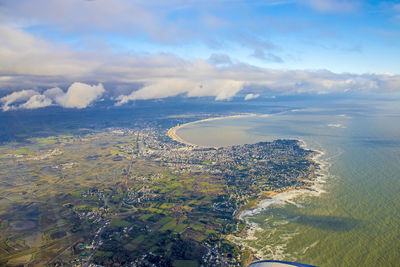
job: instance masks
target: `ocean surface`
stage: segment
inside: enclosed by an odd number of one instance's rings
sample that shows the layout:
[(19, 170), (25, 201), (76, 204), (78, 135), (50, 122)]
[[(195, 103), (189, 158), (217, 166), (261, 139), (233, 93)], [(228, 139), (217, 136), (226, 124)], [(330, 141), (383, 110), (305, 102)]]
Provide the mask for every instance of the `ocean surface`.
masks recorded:
[[(298, 191), (288, 192), (263, 202), (260, 208), (244, 217), (252, 226), (247, 237), (234, 241), (250, 247), (257, 252), (257, 256), (262, 259), (297, 261), (318, 266), (400, 266), (400, 102), (387, 100), (361, 100), (356, 105), (348, 101), (317, 107), (307, 106), (267, 116), (232, 118), (197, 123), (178, 129), (177, 134), (184, 140), (194, 144), (220, 146), (249, 143), (279, 139), (300, 139), (306, 142), (308, 148), (325, 152), (320, 160), (323, 164), (322, 177), (316, 186), (317, 192), (309, 193)], [(296, 107), (302, 106), (296, 102)]]

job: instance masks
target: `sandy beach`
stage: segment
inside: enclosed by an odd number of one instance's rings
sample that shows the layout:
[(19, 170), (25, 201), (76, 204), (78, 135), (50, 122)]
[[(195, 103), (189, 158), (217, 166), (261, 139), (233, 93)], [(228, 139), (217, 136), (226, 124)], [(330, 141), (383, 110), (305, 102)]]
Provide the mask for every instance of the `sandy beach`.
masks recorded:
[[(295, 203), (291, 200), (303, 194), (318, 195), (325, 192), (322, 188), (327, 176), (326, 171), (327, 167), (327, 163), (321, 160), (325, 153), (318, 150), (309, 148), (304, 140), (299, 139), (300, 147), (307, 150), (311, 150), (315, 152), (313, 156), (310, 158), (318, 167), (315, 173), (315, 177), (312, 184), (309, 188), (301, 189), (290, 189), (277, 192), (273, 192), (267, 197), (261, 199), (255, 208), (248, 210), (243, 210), (237, 215), (239, 219), (246, 220), (245, 217), (254, 215), (269, 207), (271, 205), (278, 204)], [(186, 141), (177, 135), (177, 131), (181, 128), (203, 122), (234, 118), (262, 116), (262, 117), (271, 116), (270, 114), (256, 114), (251, 113), (247, 114), (241, 114), (229, 116), (217, 117), (204, 119), (191, 122), (175, 126), (168, 131), (168, 136), (172, 139), (188, 146), (197, 147), (204, 147)]]
[[(328, 163), (321, 159), (326, 154), (322, 151), (309, 148), (304, 140), (298, 139), (300, 147), (306, 150), (312, 150), (314, 153), (309, 159), (315, 163), (317, 167), (314, 177), (310, 180), (312, 183), (309, 187), (300, 189), (290, 188), (283, 190), (268, 192), (270, 194), (260, 195), (260, 199), (256, 206), (246, 210), (239, 210), (236, 216), (240, 219), (245, 221), (248, 226), (245, 235), (241, 237), (237, 237), (231, 236), (229, 239), (233, 242), (245, 246), (254, 251), (251, 247), (246, 246), (243, 240), (256, 240), (257, 233), (260, 229), (258, 224), (249, 221), (247, 218), (263, 211), (274, 205), (279, 205), (292, 204), (301, 207), (301, 205), (295, 202), (296, 197), (303, 195), (317, 196), (324, 192), (323, 187), (326, 181), (327, 175)], [(198, 145), (190, 143), (184, 140), (177, 135), (177, 130), (183, 127), (189, 126), (198, 123), (223, 119), (260, 116), (264, 117), (272, 115), (266, 114), (262, 115), (252, 114), (242, 114), (238, 115), (219, 117), (205, 119), (191, 122), (173, 127), (168, 132), (168, 136), (172, 139), (183, 144), (194, 147), (203, 147)], [(256, 251), (255, 256), (262, 259), (264, 255)]]
[[(248, 245), (243, 241), (257, 240), (258, 232), (263, 230), (257, 223), (253, 223), (248, 220), (248, 217), (251, 217), (267, 209), (271, 206), (291, 204), (301, 208), (303, 206), (295, 201), (295, 199), (303, 195), (314, 196), (318, 196), (326, 191), (322, 190), (328, 176), (327, 170), (329, 166), (327, 162), (321, 159), (325, 154), (324, 152), (307, 147), (307, 145), (303, 140), (299, 140), (300, 146), (304, 149), (309, 149), (316, 152), (310, 159), (316, 163), (319, 168), (316, 170), (314, 178), (310, 187), (302, 189), (290, 189), (278, 192), (270, 197), (263, 199), (261, 199), (255, 208), (247, 210), (242, 210), (238, 216), (238, 218), (245, 221), (248, 227), (244, 236), (238, 237), (234, 236), (229, 239), (235, 243), (246, 247), (253, 251), (255, 258), (262, 259), (266, 257), (262, 252)], [(275, 253), (274, 257), (281, 259), (284, 257), (284, 248), (282, 247), (275, 248)]]
[(279, 205), (281, 204), (290, 203), (296, 205), (298, 205), (291, 200), (301, 195), (306, 194), (316, 196), (321, 194), (325, 192), (322, 188), (326, 181), (327, 175), (327, 169), (328, 163), (320, 159), (326, 154), (322, 151), (317, 150), (313, 149), (310, 149), (307, 145), (304, 140), (299, 140), (300, 146), (304, 149), (311, 150), (316, 153), (309, 159), (315, 162), (318, 167), (315, 173), (314, 180), (311, 180), (312, 184), (310, 187), (302, 189), (290, 189), (280, 192), (278, 192), (274, 195), (265, 199), (261, 200), (255, 208), (248, 210), (244, 210), (239, 214), (239, 218), (245, 220), (245, 216), (252, 216), (266, 209), (270, 206), (275, 204)]
[[(184, 140), (177, 135), (177, 130), (184, 127), (203, 122), (219, 120), (223, 119), (238, 118), (259, 116), (256, 114), (251, 113), (247, 113), (245, 114), (241, 114), (228, 116), (218, 117), (209, 118), (195, 121), (179, 125), (176, 126), (168, 130), (168, 136), (172, 139), (176, 141), (189, 146), (198, 147), (203, 147), (205, 146), (201, 146), (194, 144), (193, 144)], [(263, 115), (260, 116), (270, 116), (267, 114)]]

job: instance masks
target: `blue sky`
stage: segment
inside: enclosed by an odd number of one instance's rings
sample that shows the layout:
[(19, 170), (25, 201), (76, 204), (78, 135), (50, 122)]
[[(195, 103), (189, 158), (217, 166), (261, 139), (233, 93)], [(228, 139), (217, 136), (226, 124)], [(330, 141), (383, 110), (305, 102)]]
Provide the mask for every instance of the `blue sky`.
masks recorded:
[[(143, 53), (170, 53), (186, 58), (207, 58), (214, 53), (225, 53), (233, 59), (265, 67), (293, 69), (326, 69), (338, 72), (352, 72), (356, 73), (375, 72), (400, 72), (398, 46), (400, 42), (400, 3), (372, 1), (367, 2), (347, 1), (315, 1), (321, 4), (313, 4), (314, 1), (223, 1), (164, 1), (162, 5), (155, 1), (130, 1), (139, 4), (150, 16), (143, 18), (143, 25), (139, 25), (141, 20), (131, 21), (127, 18), (118, 18), (118, 14), (99, 12), (105, 24), (86, 23), (94, 15), (90, 10), (90, 5), (95, 6), (97, 1), (79, 1), (88, 6), (88, 10), (79, 16), (88, 16), (79, 22), (71, 22), (74, 18), (72, 6), (68, 13), (64, 19), (50, 18), (41, 19), (40, 13), (36, 15), (23, 10), (24, 0), (10, 6), (16, 10), (21, 9), (21, 13), (15, 12), (15, 16), (31, 18), (32, 22), (26, 22), (19, 27), (29, 33), (54, 43), (67, 43), (75, 49), (97, 49), (106, 46), (114, 52)], [(114, 20), (122, 25), (107, 25), (107, 19)], [(158, 20), (147, 26), (153, 15)], [(92, 42), (97, 42), (97, 48)], [(259, 53), (253, 53), (256, 48)]]
[[(351, 90), (379, 90), (394, 91), (400, 84), (400, 1), (297, 0), (204, 0), (200, 1), (190, 0), (52, 0), (5, 0), (0, 3), (0, 39), (5, 40), (0, 46), (0, 56), (4, 59), (0, 66), (0, 88), (13, 91), (30, 89), (38, 91), (53, 87), (66, 87), (74, 82), (101, 83), (114, 83), (120, 90), (123, 86), (133, 88), (124, 95), (115, 96), (120, 104), (130, 100), (165, 97), (183, 94), (189, 96), (214, 96), (218, 99), (229, 98), (241, 91), (256, 93), (268, 92), (285, 93), (309, 92), (313, 93), (344, 92)], [(47, 99), (45, 103), (56, 102)]]

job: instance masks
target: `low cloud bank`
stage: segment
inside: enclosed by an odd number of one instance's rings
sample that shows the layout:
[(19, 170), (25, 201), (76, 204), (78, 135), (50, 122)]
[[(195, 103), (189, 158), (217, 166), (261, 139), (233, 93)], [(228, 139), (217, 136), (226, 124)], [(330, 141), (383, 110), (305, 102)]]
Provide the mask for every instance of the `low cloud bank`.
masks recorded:
[(220, 69), (215, 67), (209, 74), (209, 79), (205, 78), (202, 80), (196, 75), (186, 78), (177, 78), (159, 79), (155, 78), (154, 81), (147, 81), (143, 87), (128, 94), (120, 95), (116, 98), (117, 102), (116, 105), (121, 105), (134, 100), (140, 100), (164, 98), (182, 95), (188, 97), (194, 97), (213, 96), (217, 100), (226, 100), (232, 98), (240, 91), (246, 93), (244, 100), (249, 100), (257, 98), (262, 95), (279, 94), (321, 94), (355, 92), (375, 93), (378, 92), (400, 92), (400, 76), (392, 74), (364, 74), (364, 75), (345, 73), (339, 74), (324, 70), (318, 71), (304, 71), (276, 70), (257, 68), (246, 65), (233, 65), (229, 68)]
[[(59, 47), (48, 43), (20, 30), (4, 26), (0, 26), (0, 46), (0, 90), (8, 90), (14, 87), (14, 92), (0, 99), (0, 104), (3, 111), (19, 109), (32, 109), (55, 105), (70, 108), (85, 108), (101, 98), (106, 93), (102, 84), (107, 84), (107, 95), (116, 101), (116, 105), (122, 105), (130, 101), (163, 98), (181, 95), (188, 97), (213, 97), (217, 100), (224, 100), (232, 98), (239, 92), (249, 95), (246, 100), (252, 99), (257, 95), (301, 94), (305, 93), (314, 94), (341, 93), (350, 91), (357, 92), (400, 92), (400, 75), (388, 73), (369, 73), (365, 74), (337, 73), (326, 70), (292, 70), (263, 68), (237, 61), (224, 54), (212, 54), (209, 59), (185, 59), (169, 54), (151, 54), (111, 53), (103, 50), (99, 52), (77, 51), (66, 46)], [(74, 81), (99, 81), (99, 85), (90, 85)], [(72, 84), (66, 92), (57, 87)], [(44, 92), (34, 88), (51, 88)], [(119, 86), (125, 89), (120, 91)]]
[(115, 105), (121, 105), (133, 100), (138, 100), (153, 99), (177, 96), (180, 95), (184, 95), (188, 97), (193, 97), (214, 96), (216, 100), (226, 100), (236, 95), (236, 93), (242, 90), (244, 82), (232, 80), (219, 80), (199, 81), (183, 79), (163, 79), (148, 85), (128, 95), (122, 95), (117, 98), (118, 102)]
[(4, 111), (23, 109), (32, 109), (41, 108), (53, 105), (58, 105), (67, 108), (74, 108), (81, 109), (87, 107), (102, 96), (105, 90), (102, 84), (95, 85), (91, 85), (75, 82), (68, 89), (65, 93), (59, 87), (52, 88), (40, 93), (34, 90), (23, 90), (15, 92), (0, 98), (1, 108)]
[[(326, 70), (316, 71), (291, 71), (263, 69), (247, 65), (233, 65), (228, 68), (221, 69), (203, 62), (203, 66), (194, 65), (189, 68), (178, 71), (171, 68), (171, 78), (161, 78), (157, 75), (149, 75), (145, 78), (125, 81), (124, 87), (131, 85), (134, 89), (118, 92), (118, 82), (110, 83), (107, 95), (102, 83), (92, 85), (76, 82), (72, 83), (66, 92), (57, 87), (41, 92), (37, 90), (20, 90), (0, 98), (0, 104), (3, 111), (41, 108), (53, 105), (69, 108), (83, 109), (98, 101), (104, 95), (111, 96), (117, 107), (131, 101), (156, 99), (179, 96), (190, 97), (214, 97), (215, 101), (232, 99), (239, 91), (245, 95), (244, 100), (246, 101), (263, 96), (273, 95), (308, 94), (321, 94), (355, 92), (374, 93), (380, 92), (393, 93), (400, 93), (400, 75), (390, 74), (351, 74), (347, 73), (337, 74)], [(178, 72), (187, 73), (186, 77)]]

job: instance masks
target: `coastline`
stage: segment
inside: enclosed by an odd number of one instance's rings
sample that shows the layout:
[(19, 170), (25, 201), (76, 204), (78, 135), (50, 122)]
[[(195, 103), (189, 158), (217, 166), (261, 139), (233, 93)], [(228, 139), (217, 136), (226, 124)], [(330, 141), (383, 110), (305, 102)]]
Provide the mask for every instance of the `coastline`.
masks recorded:
[[(245, 113), (247, 114), (242, 114), (226, 116), (216, 117), (199, 120), (179, 125), (176, 126), (169, 129), (167, 135), (173, 140), (186, 145), (194, 147), (207, 147), (194, 144), (191, 143), (184, 140), (178, 136), (176, 132), (181, 128), (199, 123), (204, 122), (213, 121), (217, 120), (234, 118), (251, 117), (259, 116), (259, 115), (252, 113)], [(260, 115), (263, 116), (269, 116), (269, 114), (264, 114), (266, 115)]]
[[(305, 194), (318, 195), (325, 192), (321, 187), (325, 183), (327, 175), (323, 172), (326, 171), (327, 163), (321, 159), (325, 154), (325, 152), (316, 149), (312, 149), (308, 147), (305, 141), (301, 139), (297, 139), (301, 148), (307, 150), (311, 150), (314, 154), (310, 156), (310, 160), (314, 162), (317, 167), (315, 172), (315, 176), (311, 179), (312, 185), (308, 187), (299, 189), (293, 188), (288, 188), (267, 192), (251, 207), (247, 209), (238, 209), (236, 217), (247, 222), (245, 218), (247, 216), (252, 216), (264, 210), (269, 206), (275, 204), (294, 203), (292, 202), (287, 202), (300, 195)], [(243, 114), (210, 118), (195, 121), (179, 125), (169, 129), (168, 132), (168, 136), (172, 139), (183, 144), (194, 147), (207, 147), (190, 143), (184, 140), (176, 133), (178, 129), (188, 126), (203, 122), (219, 120), (223, 119), (262, 116), (264, 117), (272, 115), (268, 114), (262, 114), (260, 115), (252, 113)]]
[[(304, 188), (298, 189), (294, 188), (280, 189), (282, 190), (272, 191), (270, 196), (259, 200), (257, 204), (254, 208), (246, 209), (239, 212), (238, 218), (247, 222), (245, 217), (254, 215), (261, 212), (266, 209), (270, 206), (276, 204), (283, 204), (288, 203), (293, 204), (300, 207), (299, 205), (289, 200), (291, 200), (301, 195), (307, 194), (317, 196), (325, 192), (322, 188), (322, 186), (326, 182), (327, 174), (325, 173), (327, 164), (323, 161), (319, 159), (326, 154), (322, 151), (309, 149), (307, 146), (300, 146), (304, 149), (312, 150), (315, 154), (309, 159), (316, 164), (317, 168), (315, 172), (315, 176), (308, 181), (312, 182), (311, 186)], [(299, 140), (300, 143), (305, 141)]]
[[(313, 162), (316, 168), (315, 168), (313, 177), (309, 177), (310, 185), (303, 188), (293, 188), (295, 187), (282, 188), (278, 190), (265, 192), (259, 195), (258, 199), (248, 207), (241, 207), (237, 209), (235, 217), (245, 222), (246, 226), (244, 230), (239, 236), (227, 235), (226, 238), (230, 241), (238, 245), (240, 245), (252, 251), (252, 256), (258, 259), (264, 258), (264, 255), (242, 241), (249, 240), (256, 240), (257, 231), (261, 229), (258, 224), (250, 222), (247, 218), (255, 215), (267, 209), (273, 205), (280, 205), (291, 204), (301, 208), (301, 205), (296, 203), (292, 200), (302, 195), (317, 196), (325, 192), (322, 187), (325, 183), (328, 176), (327, 171), (328, 166), (327, 162), (321, 159), (325, 154), (325, 152), (308, 147), (305, 141), (297, 138), (299, 145), (302, 149), (312, 151), (312, 155), (308, 156), (309, 160)], [(201, 148), (207, 147), (190, 143), (184, 140), (176, 133), (178, 129), (198, 123), (223, 119), (260, 116), (272, 116), (268, 114), (259, 115), (255, 114), (241, 114), (238, 115), (210, 118), (191, 122), (176, 126), (168, 130), (168, 136), (172, 139), (176, 141), (189, 146)]]
[[(318, 196), (326, 191), (322, 189), (328, 177), (327, 169), (330, 167), (327, 162), (321, 159), (325, 154), (325, 152), (307, 147), (307, 145), (304, 140), (298, 140), (302, 148), (313, 151), (314, 153), (310, 158), (318, 167), (315, 171), (313, 179), (309, 180), (313, 183), (309, 187), (298, 189), (293, 188), (277, 191), (273, 191), (270, 197), (259, 199), (256, 206), (253, 208), (240, 210), (237, 216), (240, 220), (244, 221), (247, 226), (245, 229), (243, 234), (239, 236), (230, 236), (229, 241), (247, 248), (252, 252), (254, 258), (260, 260), (268, 257), (260, 251), (245, 243), (249, 241), (257, 240), (257, 232), (264, 230), (256, 223), (250, 222), (248, 218), (252, 217), (274, 205), (281, 205), (292, 204), (299, 208), (303, 206), (293, 201), (293, 199), (304, 195), (313, 196)], [(274, 259), (283, 259), (285, 255), (284, 250), (284, 246), (277, 248)]]

